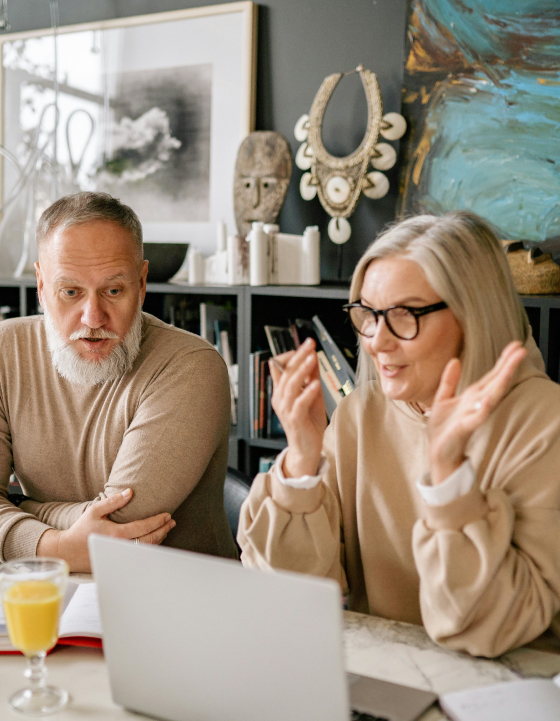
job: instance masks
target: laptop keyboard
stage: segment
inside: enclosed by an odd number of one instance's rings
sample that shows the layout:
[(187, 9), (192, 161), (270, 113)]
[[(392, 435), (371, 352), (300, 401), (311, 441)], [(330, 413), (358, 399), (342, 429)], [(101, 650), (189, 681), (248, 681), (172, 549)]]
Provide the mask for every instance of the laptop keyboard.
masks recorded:
[(374, 716), (366, 713), (362, 713), (355, 710), (351, 712), (350, 721), (388, 721), (390, 720), (384, 717)]

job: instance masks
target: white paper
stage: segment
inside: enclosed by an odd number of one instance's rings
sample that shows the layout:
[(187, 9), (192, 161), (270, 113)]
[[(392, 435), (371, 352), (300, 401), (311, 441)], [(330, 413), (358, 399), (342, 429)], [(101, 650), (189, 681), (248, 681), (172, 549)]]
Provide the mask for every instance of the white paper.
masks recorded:
[(444, 695), (440, 700), (443, 710), (455, 721), (558, 721), (560, 717), (560, 690), (550, 679), (529, 679), (531, 680), (516, 681), (472, 689)]
[(95, 583), (86, 583), (79, 585), (71, 600), (63, 614), (60, 622), (59, 631), (59, 637), (82, 636), (102, 638), (102, 630), (99, 609), (97, 587)]

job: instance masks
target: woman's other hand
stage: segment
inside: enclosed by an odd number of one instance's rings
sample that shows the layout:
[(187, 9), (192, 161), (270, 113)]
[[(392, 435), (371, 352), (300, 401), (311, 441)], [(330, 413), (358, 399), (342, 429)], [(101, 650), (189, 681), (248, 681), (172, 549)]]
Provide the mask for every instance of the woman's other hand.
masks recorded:
[(483, 424), (509, 390), (514, 373), (527, 352), (520, 342), (516, 341), (507, 345), (493, 368), (477, 382), (469, 386), (460, 395), (455, 396), (461, 373), (461, 362), (456, 358), (449, 361), (444, 371), (429, 415), (428, 426), (430, 468), (432, 484), (436, 485), (442, 482), (464, 462), (466, 446), (473, 432)]
[(321, 389), (319, 368), (314, 341), (308, 338), (298, 350), (280, 355), (274, 359), (284, 367), (283, 373), (271, 361), (269, 365), (274, 385), (272, 404), (286, 434), (288, 443), (288, 451), (285, 457), (283, 470), (286, 477), (297, 477), (316, 474), (320, 463), (324, 431), (327, 425), (327, 416)]

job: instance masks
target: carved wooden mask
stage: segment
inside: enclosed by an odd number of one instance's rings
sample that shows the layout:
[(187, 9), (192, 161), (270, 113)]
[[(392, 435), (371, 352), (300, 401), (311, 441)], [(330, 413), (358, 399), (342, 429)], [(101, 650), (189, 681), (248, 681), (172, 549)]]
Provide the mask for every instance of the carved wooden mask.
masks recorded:
[(251, 229), (252, 222), (257, 221), (275, 224), (284, 201), (292, 173), (292, 161), (290, 148), (285, 138), (277, 132), (267, 131), (256, 131), (248, 135), (242, 142), (238, 152), (235, 169), (234, 192), (234, 208), (237, 228), (240, 235), (246, 235)]

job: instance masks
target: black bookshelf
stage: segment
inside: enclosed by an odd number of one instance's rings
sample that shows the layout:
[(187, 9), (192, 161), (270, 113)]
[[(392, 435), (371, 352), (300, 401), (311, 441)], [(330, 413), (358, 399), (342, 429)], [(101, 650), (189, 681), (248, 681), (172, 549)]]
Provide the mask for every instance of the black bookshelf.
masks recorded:
[[(149, 311), (162, 318), (164, 297), (170, 295), (183, 295), (199, 302), (209, 298), (216, 301), (230, 299), (235, 311), (237, 321), (235, 330), (239, 379), (238, 424), (232, 427), (230, 446), (230, 462), (251, 476), (257, 471), (259, 456), (277, 454), (285, 445), (285, 441), (278, 439), (250, 439), (249, 416), (249, 356), (253, 351), (267, 348), (263, 329), (264, 323), (284, 325), (288, 318), (309, 318), (318, 313), (330, 330), (339, 337), (352, 334), (341, 307), (348, 299), (348, 287), (329, 285), (315, 287), (303, 286), (194, 286), (166, 283), (148, 283), (145, 307)], [(560, 296), (520, 296), (533, 329), (533, 334), (543, 355), (549, 376), (558, 383), (560, 377)], [(37, 313), (36, 281), (34, 276), (15, 279), (0, 279), (0, 306), (10, 306), (9, 316), (22, 316)]]

